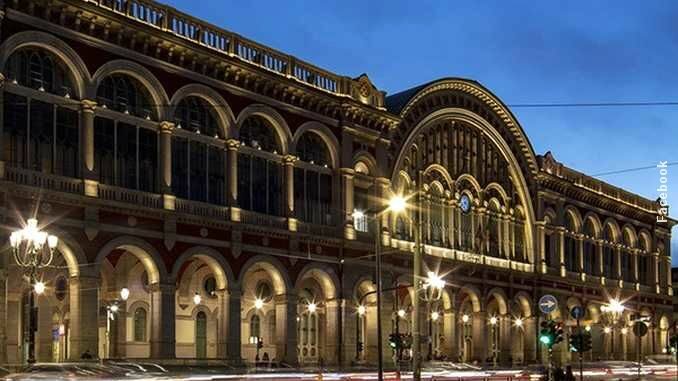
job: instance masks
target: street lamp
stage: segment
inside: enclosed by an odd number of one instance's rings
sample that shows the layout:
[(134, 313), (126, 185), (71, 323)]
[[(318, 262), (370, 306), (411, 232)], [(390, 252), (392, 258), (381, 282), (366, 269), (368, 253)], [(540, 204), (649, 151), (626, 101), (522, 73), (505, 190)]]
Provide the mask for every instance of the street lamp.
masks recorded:
[(255, 309), (259, 310), (259, 309), (263, 308), (264, 302), (261, 298), (256, 298), (254, 304)]
[(423, 282), (424, 293), (429, 313), (428, 340), (428, 352), (427, 359), (428, 361), (432, 360), (433, 356), (432, 324), (439, 316), (437, 312), (431, 312), (431, 303), (441, 298), (445, 283), (441, 276), (432, 271), (428, 271), (427, 276)]
[(519, 317), (514, 320), (514, 325), (519, 328), (521, 328), (523, 325), (523, 319)]
[(54, 253), (58, 243), (58, 238), (43, 231), (39, 230), (37, 218), (30, 218), (23, 229), (12, 232), (10, 236), (10, 245), (12, 249), (14, 259), (18, 266), (22, 267), (27, 274), (28, 280), (34, 291), (28, 293), (28, 309), (30, 312), (28, 315), (28, 363), (35, 363), (35, 337), (36, 323), (33, 316), (36, 316), (34, 294), (39, 295), (45, 292), (45, 283), (37, 280), (37, 273), (39, 269), (44, 268), (50, 265), (52, 261)]
[(495, 369), (497, 366), (497, 347), (496, 326), (498, 322), (498, 321), (497, 317), (493, 316), (492, 316), (489, 321), (489, 322), (491, 326), (492, 348), (492, 352), (493, 366)]
[(608, 315), (611, 325), (611, 326), (604, 328), (604, 332), (607, 334), (611, 333), (610, 339), (611, 343), (612, 353), (610, 354), (612, 359), (614, 359), (614, 352), (615, 348), (614, 339), (614, 328), (616, 324), (617, 320), (624, 311), (625, 307), (619, 299), (614, 298), (609, 300), (608, 304), (601, 306), (600, 310)]
[(122, 301), (127, 301), (128, 299), (130, 294), (130, 290), (128, 288), (124, 287), (120, 290), (120, 296)]
[(197, 292), (196, 292), (193, 297), (193, 303), (196, 305), (200, 305), (202, 300), (202, 299), (201, 295)]

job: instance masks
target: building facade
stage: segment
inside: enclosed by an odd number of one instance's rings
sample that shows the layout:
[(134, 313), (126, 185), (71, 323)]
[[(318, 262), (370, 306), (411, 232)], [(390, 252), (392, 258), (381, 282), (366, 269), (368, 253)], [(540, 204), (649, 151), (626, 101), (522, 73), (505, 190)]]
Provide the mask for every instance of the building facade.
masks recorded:
[[(543, 316), (536, 305), (540, 296), (553, 293), (560, 303), (549, 317), (566, 322), (566, 335), (575, 331), (568, 309), (580, 304), (588, 311), (582, 322), (594, 337), (590, 359), (629, 359), (662, 352), (673, 318), (669, 233), (675, 221), (657, 222), (658, 204), (561, 165), (551, 153), (537, 155), (513, 113), (487, 89), (473, 80), (446, 77), (388, 97), (364, 75), (354, 78), (338, 75), (150, 0), (3, 0), (0, 18), (0, 98), (3, 110), (0, 116), (0, 216), (4, 249), (0, 277), (0, 363), (22, 363), (27, 351), (26, 301), (30, 286), (12, 259), (7, 237), (32, 217), (60, 240), (53, 263), (40, 275), (48, 285), (45, 294), (37, 296), (37, 361), (76, 360), (86, 351), (101, 357), (215, 359), (234, 362), (265, 360), (301, 364), (374, 363), (377, 348), (374, 253), (377, 236), (383, 251), (382, 341), (392, 332), (410, 333), (412, 297), (421, 297), (411, 274), (417, 233), (426, 269), (445, 276), (446, 286), (438, 299), (422, 303), (422, 334), (432, 338), (422, 349), (425, 357), (519, 365), (544, 360), (536, 338)], [(411, 197), (406, 213), (379, 213), (380, 231), (372, 214), (395, 194)], [(629, 332), (630, 323), (642, 316), (649, 322), (649, 334), (639, 340)], [(612, 298), (624, 302), (624, 312), (612, 316), (604, 308)], [(569, 361), (566, 344), (555, 347), (558, 361)], [(105, 309), (116, 301), (119, 309), (110, 322)], [(130, 290), (128, 300), (119, 299), (122, 288)]]

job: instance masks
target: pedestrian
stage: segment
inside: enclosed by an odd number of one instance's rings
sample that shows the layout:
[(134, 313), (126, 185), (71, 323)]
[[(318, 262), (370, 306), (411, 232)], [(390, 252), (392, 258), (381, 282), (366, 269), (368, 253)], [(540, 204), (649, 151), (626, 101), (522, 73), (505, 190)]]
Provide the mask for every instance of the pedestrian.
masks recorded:
[(575, 378), (572, 371), (572, 366), (570, 365), (566, 365), (565, 381), (575, 381)]
[(81, 359), (85, 360), (89, 360), (93, 358), (92, 354), (89, 351), (89, 349), (85, 349), (87, 350), (81, 354)]

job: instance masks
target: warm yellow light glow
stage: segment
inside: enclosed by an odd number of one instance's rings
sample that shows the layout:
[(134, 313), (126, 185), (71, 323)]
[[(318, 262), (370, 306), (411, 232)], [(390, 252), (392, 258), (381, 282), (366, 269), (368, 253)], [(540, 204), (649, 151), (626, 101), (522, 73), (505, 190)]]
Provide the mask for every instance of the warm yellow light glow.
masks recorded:
[(359, 315), (364, 315), (366, 313), (366, 309), (365, 306), (362, 305), (358, 306), (358, 307), (357, 311)]
[(514, 325), (517, 327), (522, 327), (523, 325), (523, 319), (521, 318), (516, 318), (514, 321)]
[(114, 313), (117, 313), (119, 309), (119, 308), (116, 304), (110, 306), (110, 311)]
[(426, 288), (431, 287), (438, 289), (442, 289), (445, 285), (445, 281), (439, 275), (432, 271), (427, 272), (427, 278), (424, 285)]
[(388, 209), (392, 212), (398, 213), (402, 212), (406, 209), (407, 203), (404, 197), (400, 196), (401, 195), (397, 195), (392, 197), (389, 201), (388, 205)]
[(621, 329), (621, 333), (624, 335), (626, 335), (628, 333), (628, 329), (625, 327)]
[(123, 301), (125, 301), (129, 298), (130, 292), (130, 291), (128, 288), (124, 287), (120, 290), (120, 296)]
[(264, 303), (264, 301), (260, 298), (256, 298), (254, 304), (255, 309), (261, 309), (263, 307)]
[(357, 209), (353, 211), (352, 216), (355, 219), (361, 219), (365, 217), (365, 215), (363, 211)]
[(466, 323), (468, 322), (470, 318), (469, 317), (467, 314), (465, 314), (462, 316), (462, 320), (465, 324)]
[(193, 297), (193, 301), (195, 305), (199, 305), (200, 304), (202, 299), (200, 295), (198, 293), (194, 293), (196, 294)]
[(604, 333), (609, 334), (611, 332), (611, 328), (609, 327), (604, 327)]
[(316, 309), (317, 309), (317, 305), (314, 303), (309, 303), (307, 307), (307, 309), (309, 313), (315, 313)]
[(591, 327), (590, 325), (586, 325), (585, 328), (586, 331), (589, 332), (591, 331)]
[(490, 324), (492, 325), (496, 325), (498, 321), (496, 317), (492, 316), (490, 319)]
[(611, 299), (608, 305), (605, 305), (601, 306), (601, 311), (606, 312), (619, 313), (623, 312), (625, 308), (623, 304), (617, 299)]
[(403, 309), (399, 309), (397, 313), (397, 315), (401, 318), (402, 318), (406, 315), (406, 311)]
[(41, 281), (37, 281), (34, 285), (34, 292), (38, 295), (40, 295), (44, 293), (46, 288), (45, 283)]
[(431, 313), (431, 317), (432, 321), (437, 321), (439, 317), (440, 317), (438, 312), (436, 311), (434, 311)]

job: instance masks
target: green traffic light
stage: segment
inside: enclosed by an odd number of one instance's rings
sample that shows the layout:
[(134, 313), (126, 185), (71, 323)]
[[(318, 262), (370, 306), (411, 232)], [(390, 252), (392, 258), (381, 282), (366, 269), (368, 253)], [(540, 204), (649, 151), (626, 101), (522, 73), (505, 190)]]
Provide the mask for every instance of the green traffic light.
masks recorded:
[(543, 344), (548, 345), (551, 343), (551, 339), (550, 336), (546, 335), (542, 335), (539, 340), (543, 343)]

